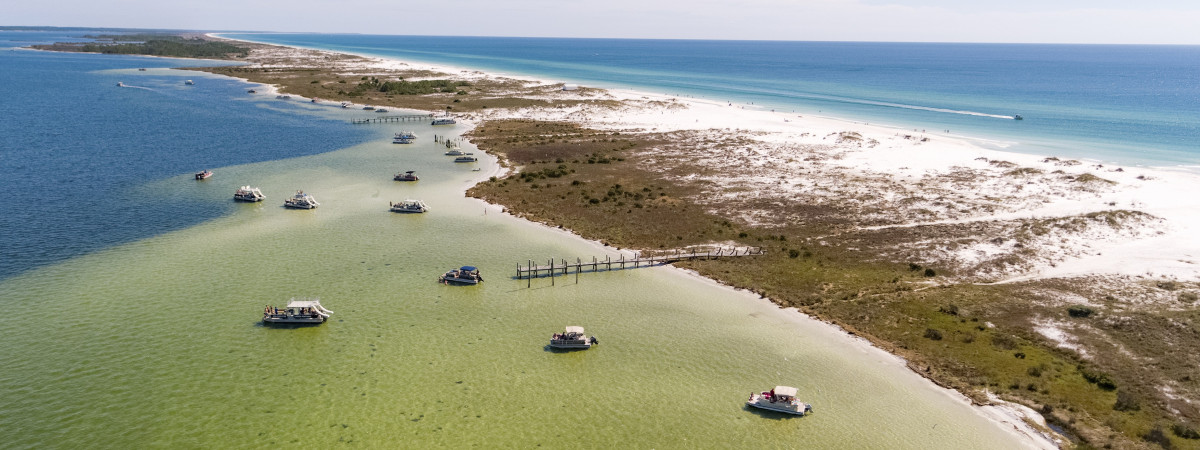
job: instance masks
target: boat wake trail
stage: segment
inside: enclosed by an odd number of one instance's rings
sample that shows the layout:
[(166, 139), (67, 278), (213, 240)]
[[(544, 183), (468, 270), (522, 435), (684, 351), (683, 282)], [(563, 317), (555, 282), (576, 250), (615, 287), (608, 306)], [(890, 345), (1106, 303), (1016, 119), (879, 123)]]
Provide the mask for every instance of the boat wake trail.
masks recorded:
[(906, 109), (973, 116), (1002, 119), (1015, 120), (1017, 116), (1007, 115), (1000, 115), (971, 111), (913, 105), (857, 99), (849, 99), (843, 98), (839, 101), (869, 105)]

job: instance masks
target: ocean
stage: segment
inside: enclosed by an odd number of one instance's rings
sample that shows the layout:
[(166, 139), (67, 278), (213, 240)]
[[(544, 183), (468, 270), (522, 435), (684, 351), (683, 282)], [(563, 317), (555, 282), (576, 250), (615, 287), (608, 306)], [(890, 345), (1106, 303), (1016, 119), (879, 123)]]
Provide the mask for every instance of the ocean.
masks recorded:
[[(499, 168), (488, 154), (474, 164), (453, 164), (432, 136), (455, 138), (466, 129), (419, 124), (351, 125), (363, 112), (275, 97), (264, 86), (175, 68), (216, 63), (160, 58), (39, 52), (13, 48), (79, 34), (0, 31), (0, 88), (3, 94), (0, 186), (10, 202), (0, 221), (0, 424), (6, 448), (275, 447), (620, 447), (1015, 448), (1019, 441), (957, 397), (915, 374), (899, 360), (845, 333), (762, 300), (665, 267), (587, 274), (576, 279), (513, 280), (514, 266), (530, 259), (616, 256), (615, 251), (505, 214), (461, 193)], [(294, 329), (263, 327), (260, 313), (265, 305), (282, 306), (291, 297), (318, 297), (335, 315), (323, 326)], [(794, 420), (745, 409), (748, 392), (793, 385), (817, 412)], [(558, 353), (545, 348), (550, 334), (570, 325), (583, 326), (603, 343), (586, 352)], [(473, 287), (441, 285), (434, 280), (447, 269), (468, 264), (479, 267), (488, 281)], [(301, 188), (322, 202), (316, 210), (285, 210), (282, 200)], [(387, 203), (408, 198), (424, 200), (431, 210), (421, 215), (391, 214)], [(230, 196), (241, 184), (260, 187), (268, 199), (254, 204), (234, 203)], [(389, 137), (403, 129), (417, 133), (416, 144), (394, 145)], [(415, 169), (420, 182), (395, 183), (392, 174)], [(196, 181), (191, 174), (207, 168), (216, 175)]]
[(855, 121), (976, 138), (979, 145), (1018, 152), (1084, 158), (1127, 164), (1162, 166), (1197, 166), (1200, 162), (1200, 46), (984, 44), (669, 40), (406, 36), (342, 34), (273, 34), (225, 33), (229, 38), (442, 64), (599, 87), (622, 88), (702, 98), (775, 110), (837, 117)]

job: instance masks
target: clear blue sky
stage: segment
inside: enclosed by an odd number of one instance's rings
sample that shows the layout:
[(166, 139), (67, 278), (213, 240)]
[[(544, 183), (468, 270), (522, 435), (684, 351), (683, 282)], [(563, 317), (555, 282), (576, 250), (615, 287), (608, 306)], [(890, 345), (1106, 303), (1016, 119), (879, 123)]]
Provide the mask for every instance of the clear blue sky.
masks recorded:
[(355, 0), (343, 1), (321, 0), (57, 0), (11, 2), (0, 17), (0, 25), (111, 27), (431, 35), (800, 40), (990, 42), (1119, 43), (1200, 44), (1200, 0), (672, 0)]

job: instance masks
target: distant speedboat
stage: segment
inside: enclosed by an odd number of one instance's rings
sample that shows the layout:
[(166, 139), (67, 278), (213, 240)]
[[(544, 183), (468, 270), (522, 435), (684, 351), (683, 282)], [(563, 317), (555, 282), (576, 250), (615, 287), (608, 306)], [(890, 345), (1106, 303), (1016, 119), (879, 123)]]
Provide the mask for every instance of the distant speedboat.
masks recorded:
[(124, 82), (117, 82), (117, 87), (124, 87), (126, 86), (122, 83)]
[(1013, 118), (1015, 120), (1023, 120), (1023, 116), (1022, 116), (1018, 114), (1016, 115), (1014, 115)]
[(144, 68), (139, 68), (138, 71), (145, 71), (148, 69)]
[(209, 171), (210, 170), (205, 170), (200, 172), (196, 172), (194, 176), (196, 180), (203, 180), (209, 178), (213, 175), (213, 172)]
[(195, 84), (193, 80), (185, 80), (185, 85), (193, 85)]
[(380, 108), (374, 111), (377, 113), (387, 113), (388, 111), (389, 110), (382, 108)]
[(369, 106), (365, 106), (361, 109), (366, 110), (373, 110), (377, 109), (373, 106), (371, 106), (367, 105)]
[(399, 173), (394, 176), (394, 181), (418, 181), (419, 179), (414, 173), (414, 171), (407, 171), (403, 173)]
[(454, 162), (457, 163), (470, 163), (477, 162), (477, 158), (470, 156), (460, 156), (456, 158), (455, 158)]
[(247, 93), (253, 94), (256, 93), (256, 90), (252, 89), (248, 89), (250, 90), (247, 90)]
[(444, 118), (437, 118), (432, 121), (431, 125), (435, 126), (440, 125), (451, 125), (456, 124), (456, 120), (453, 118), (448, 117)]

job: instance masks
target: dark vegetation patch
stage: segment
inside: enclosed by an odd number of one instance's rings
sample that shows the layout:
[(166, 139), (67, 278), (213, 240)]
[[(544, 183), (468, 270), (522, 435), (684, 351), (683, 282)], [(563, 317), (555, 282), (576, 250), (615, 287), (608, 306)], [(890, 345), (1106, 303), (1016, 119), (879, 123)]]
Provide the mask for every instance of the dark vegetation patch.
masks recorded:
[(161, 56), (168, 57), (203, 58), (245, 58), (248, 54), (250, 48), (221, 41), (215, 41), (198, 37), (190, 38), (177, 35), (159, 34), (137, 34), (133, 35), (114, 35), (88, 36), (107, 41), (84, 43), (59, 43), (44, 45), (34, 45), (33, 48), (55, 51)]

